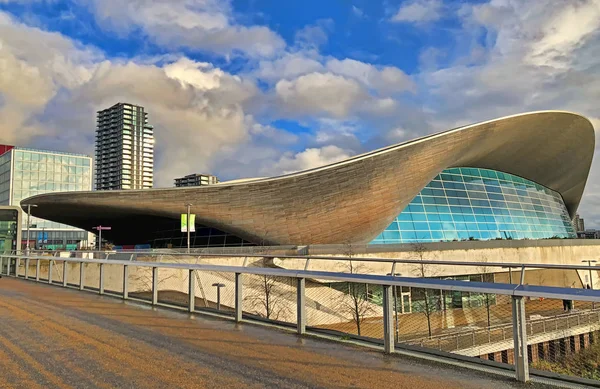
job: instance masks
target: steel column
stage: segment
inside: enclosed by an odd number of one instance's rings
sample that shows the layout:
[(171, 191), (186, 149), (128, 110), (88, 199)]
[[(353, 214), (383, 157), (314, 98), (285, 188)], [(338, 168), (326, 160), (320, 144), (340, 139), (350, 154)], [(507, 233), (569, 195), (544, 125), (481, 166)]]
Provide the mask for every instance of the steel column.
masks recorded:
[(384, 349), (385, 353), (393, 353), (395, 348), (394, 337), (394, 333), (393, 328), (394, 324), (392, 308), (392, 287), (388, 285), (383, 285), (383, 320), (384, 330), (383, 328), (384, 336)]
[(305, 278), (298, 278), (297, 281), (297, 334), (304, 334), (306, 331), (306, 317), (305, 294)]
[(80, 290), (84, 290), (85, 280), (85, 266), (84, 262), (80, 262), (80, 281), (79, 288)]
[(243, 308), (242, 303), (242, 273), (235, 273), (235, 321), (239, 323), (242, 321)]
[[(24, 276), (27, 281), (29, 275), (29, 271), (28, 271), (30, 263), (30, 259), (28, 258), (26, 258), (25, 263), (25, 276)], [(1, 267), (1, 263), (0, 265)]]
[(189, 283), (188, 294), (189, 298), (188, 305), (188, 311), (190, 312), (194, 312), (195, 308), (195, 272), (193, 269), (189, 269)]
[(128, 265), (124, 265), (123, 270), (123, 293), (122, 298), (124, 299), (128, 299), (128, 285), (129, 271), (129, 267)]
[(153, 267), (152, 270), (152, 305), (156, 305), (158, 301), (158, 267)]
[(104, 264), (101, 263), (99, 266), (99, 294), (104, 294)]
[(525, 382), (529, 381), (529, 373), (527, 347), (526, 316), (524, 297), (519, 296), (512, 296), (512, 315), (515, 367), (516, 379), (521, 382)]
[(67, 285), (67, 279), (68, 273), (67, 266), (68, 262), (67, 261), (63, 261), (63, 287), (66, 287)]

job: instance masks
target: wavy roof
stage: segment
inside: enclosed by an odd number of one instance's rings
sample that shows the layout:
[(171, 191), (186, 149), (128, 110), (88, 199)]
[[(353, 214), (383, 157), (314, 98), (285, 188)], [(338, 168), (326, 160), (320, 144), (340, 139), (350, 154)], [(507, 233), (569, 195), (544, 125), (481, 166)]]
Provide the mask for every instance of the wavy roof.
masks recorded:
[(156, 229), (159, 220), (178, 219), (180, 214), (186, 212), (186, 204), (191, 203), (198, 223), (220, 229), (251, 241), (269, 244), (314, 244), (368, 242), (384, 229), (413, 198), (441, 171), (450, 167), (480, 167), (511, 173), (536, 182), (560, 193), (571, 216), (575, 214), (586, 183), (593, 156), (595, 139), (593, 126), (587, 118), (573, 113), (558, 111), (545, 111), (515, 115), (462, 127), (391, 146), (318, 168), (281, 176), (200, 187), (113, 191), (54, 193), (35, 196), (24, 200), (22, 204), (38, 204), (31, 212), (36, 216), (87, 229), (99, 224), (113, 225), (112, 240), (135, 244)]

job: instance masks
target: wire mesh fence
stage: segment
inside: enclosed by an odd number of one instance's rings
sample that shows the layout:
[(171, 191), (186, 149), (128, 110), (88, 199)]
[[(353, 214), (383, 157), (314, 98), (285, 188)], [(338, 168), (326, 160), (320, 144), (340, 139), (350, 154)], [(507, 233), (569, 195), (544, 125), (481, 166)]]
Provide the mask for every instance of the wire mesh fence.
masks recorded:
[(531, 368), (596, 380), (600, 380), (600, 368), (598, 364), (600, 360), (600, 306), (596, 303), (581, 301), (548, 299), (544, 301), (547, 310), (538, 312), (528, 311), (528, 351)]
[(295, 324), (297, 320), (296, 316), (297, 312), (296, 293), (296, 279), (289, 277), (265, 275), (245, 274), (242, 277), (242, 309), (245, 314), (260, 318), (284, 323)]

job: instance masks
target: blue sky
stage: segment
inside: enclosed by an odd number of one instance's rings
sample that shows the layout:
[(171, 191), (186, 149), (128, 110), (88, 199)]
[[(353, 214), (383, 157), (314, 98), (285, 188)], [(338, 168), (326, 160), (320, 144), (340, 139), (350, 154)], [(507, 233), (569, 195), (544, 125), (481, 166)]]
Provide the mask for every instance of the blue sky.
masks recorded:
[[(499, 0), (461, 1), (438, 0), (380, 1), (354, 0), (301, 1), (237, 0), (0, 0), (0, 142), (93, 154), (94, 111), (124, 100), (146, 106), (156, 130), (156, 185), (170, 186), (174, 177), (195, 172), (212, 172), (225, 179), (253, 176), (268, 176), (315, 167), (383, 146), (465, 124), (531, 110), (558, 109), (575, 111), (587, 116), (598, 127), (600, 119), (596, 104), (600, 97), (600, 83), (596, 76), (600, 68), (600, 0), (583, 0), (574, 2)], [(595, 161), (581, 209), (591, 226), (600, 226), (600, 181)]]

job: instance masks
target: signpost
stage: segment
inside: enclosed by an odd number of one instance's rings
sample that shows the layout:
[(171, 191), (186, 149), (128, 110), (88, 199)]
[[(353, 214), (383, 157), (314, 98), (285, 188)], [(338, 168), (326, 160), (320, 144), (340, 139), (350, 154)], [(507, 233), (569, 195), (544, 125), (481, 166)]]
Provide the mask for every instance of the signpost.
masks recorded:
[(187, 232), (187, 253), (190, 253), (190, 232), (195, 232), (195, 214), (191, 214), (191, 208), (192, 204), (186, 204), (187, 210), (187, 214), (181, 214), (181, 232)]
[(102, 240), (102, 231), (105, 230), (111, 230), (111, 227), (103, 226), (99, 225), (101, 226), (94, 227), (92, 228), (99, 231), (99, 242), (98, 247), (100, 252), (102, 250), (101, 246)]

